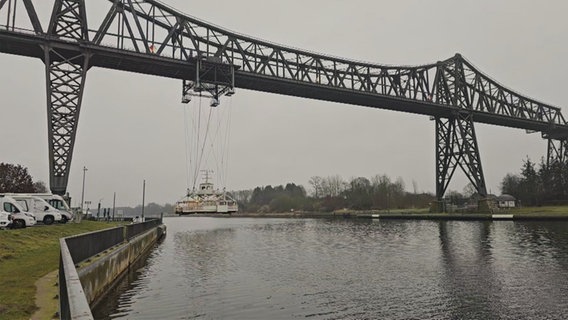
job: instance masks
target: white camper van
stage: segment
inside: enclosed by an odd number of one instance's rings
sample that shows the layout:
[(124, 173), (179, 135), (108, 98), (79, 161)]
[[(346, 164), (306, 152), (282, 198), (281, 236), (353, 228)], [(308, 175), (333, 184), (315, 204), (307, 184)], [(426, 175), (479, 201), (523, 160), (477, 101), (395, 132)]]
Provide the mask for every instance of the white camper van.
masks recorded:
[(11, 224), (12, 222), (12, 218), (10, 214), (6, 212), (2, 211), (0, 211), (0, 229), (4, 229), (8, 228)]
[(11, 223), (10, 227), (14, 228), (24, 228), (30, 226), (36, 225), (36, 220), (35, 216), (27, 212), (19, 205), (15, 199), (6, 196), (0, 195), (0, 212), (11, 216)]
[(29, 194), (35, 196), (44, 200), (48, 202), (51, 206), (60, 211), (62, 215), (62, 223), (65, 223), (74, 219), (74, 216), (72, 211), (68, 204), (62, 196), (48, 193), (39, 193), (35, 194)]
[(65, 223), (74, 219), (74, 215), (72, 211), (67, 203), (63, 197), (49, 193), (6, 193), (5, 195), (14, 197), (23, 196), (31, 196), (39, 198), (44, 200), (55, 209), (59, 210), (59, 212), (62, 216), (61, 223)]
[(9, 196), (17, 201), (17, 203), (26, 211), (34, 215), (37, 221), (41, 221), (46, 225), (50, 225), (54, 223), (62, 220), (62, 216), (59, 210), (55, 209), (44, 200), (35, 196), (18, 194), (13, 194)]

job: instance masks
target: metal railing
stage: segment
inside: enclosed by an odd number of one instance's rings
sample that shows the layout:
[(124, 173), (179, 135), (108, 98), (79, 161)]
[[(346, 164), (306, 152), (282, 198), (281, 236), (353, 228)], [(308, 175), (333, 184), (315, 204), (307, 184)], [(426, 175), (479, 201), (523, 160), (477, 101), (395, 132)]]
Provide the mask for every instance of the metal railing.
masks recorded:
[(78, 236), (70, 237), (65, 239), (68, 248), (74, 262), (77, 263), (102, 252), (112, 247), (121, 243), (125, 240), (123, 227), (118, 227), (116, 228), (84, 234)]
[(141, 223), (138, 223), (125, 226), (125, 232), (126, 240), (129, 240), (138, 235), (145, 232), (146, 231), (156, 227), (163, 223), (161, 218), (156, 218), (158, 219), (150, 219), (145, 222)]
[(84, 292), (71, 254), (68, 248), (67, 243), (65, 238), (61, 238), (60, 243), (61, 251), (60, 256), (59, 279), (59, 303), (60, 301), (59, 315), (60, 319), (80, 319), (89, 320), (94, 319)]

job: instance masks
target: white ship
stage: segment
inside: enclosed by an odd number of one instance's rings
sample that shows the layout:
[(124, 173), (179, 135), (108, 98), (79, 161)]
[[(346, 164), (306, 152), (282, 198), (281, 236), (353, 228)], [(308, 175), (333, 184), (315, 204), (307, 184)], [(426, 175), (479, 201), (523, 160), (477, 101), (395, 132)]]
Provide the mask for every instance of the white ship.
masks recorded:
[(189, 188), (186, 196), (175, 204), (174, 209), (175, 214), (184, 215), (206, 213), (230, 213), (238, 211), (238, 204), (225, 190), (221, 191), (214, 189), (214, 185), (210, 181), (209, 171), (205, 171), (204, 182), (199, 184), (199, 188), (190, 192)]

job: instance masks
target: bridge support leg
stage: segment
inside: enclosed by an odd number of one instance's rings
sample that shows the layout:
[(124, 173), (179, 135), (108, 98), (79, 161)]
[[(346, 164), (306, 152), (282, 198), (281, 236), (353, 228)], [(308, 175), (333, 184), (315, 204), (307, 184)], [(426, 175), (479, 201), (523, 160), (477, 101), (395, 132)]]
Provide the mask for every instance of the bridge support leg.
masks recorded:
[(50, 188), (52, 193), (62, 195), (66, 192), (77, 129), (88, 63), (88, 58), (82, 55), (68, 59), (62, 59), (61, 55), (55, 49), (46, 49), (45, 63), (46, 67), (47, 95), (48, 129), (50, 181)]
[(482, 168), (472, 115), (468, 113), (459, 113), (447, 119), (441, 118), (436, 118), (436, 194), (438, 202), (431, 210), (438, 212), (445, 211), (443, 200), (444, 195), (455, 172), (458, 166), (461, 168), (482, 198), (486, 198), (487, 194), (485, 181)]
[(548, 139), (547, 165), (549, 167), (555, 164), (555, 163), (566, 164), (568, 163), (568, 139), (560, 140)]
[[(86, 75), (89, 65), (89, 53), (71, 53), (63, 48), (53, 47), (47, 44), (44, 48), (45, 56), (47, 97), (50, 188), (53, 193), (62, 195), (66, 193), (72, 157), (84, 88)], [(53, 36), (71, 41), (88, 41), (88, 30), (85, 4), (85, 0), (56, 0), (47, 33)]]
[(544, 191), (555, 200), (568, 199), (568, 139), (565, 138), (560, 140), (548, 139), (547, 165), (545, 171), (542, 175)]

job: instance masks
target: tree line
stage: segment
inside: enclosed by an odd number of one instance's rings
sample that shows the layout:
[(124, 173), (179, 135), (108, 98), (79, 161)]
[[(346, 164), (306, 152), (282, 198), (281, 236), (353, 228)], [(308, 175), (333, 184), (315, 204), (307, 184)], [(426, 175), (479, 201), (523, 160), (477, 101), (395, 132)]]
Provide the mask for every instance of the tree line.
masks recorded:
[(7, 163), (0, 163), (0, 193), (43, 193), (48, 192), (44, 182), (40, 181), (34, 182), (32, 177), (29, 173), (27, 168), (20, 165), (16, 165)]
[(501, 185), (502, 194), (509, 194), (515, 197), (524, 206), (561, 205), (568, 205), (568, 163), (554, 162), (549, 165), (542, 158), (539, 165), (527, 158), (523, 163), (521, 167), (520, 174), (507, 174), (503, 179)]
[(393, 181), (386, 175), (377, 175), (370, 178), (358, 177), (345, 180), (337, 175), (324, 177), (316, 176), (310, 178), (309, 183), (311, 188), (309, 193), (303, 186), (291, 183), (274, 187), (270, 185), (262, 187), (257, 187), (253, 190), (232, 192), (232, 194), (239, 203), (239, 210), (247, 212), (286, 212), (293, 211), (326, 212), (343, 209), (364, 210), (372, 210), (423, 208), (428, 207), (429, 203), (435, 200), (435, 196), (429, 193), (418, 193), (416, 183), (413, 181), (414, 193), (405, 191), (405, 182), (400, 178)]
[[(303, 186), (290, 183), (274, 187), (270, 185), (247, 190), (231, 191), (231, 195), (239, 204), (239, 210), (245, 212), (287, 212), (291, 211), (326, 212), (343, 209), (364, 210), (376, 210), (426, 208), (436, 197), (432, 193), (418, 192), (416, 182), (412, 182), (413, 193), (406, 191), (405, 184), (401, 178), (393, 180), (385, 174), (371, 177), (355, 177), (345, 181), (339, 174), (325, 177), (314, 176), (309, 179), (310, 190), (306, 190)], [(519, 174), (507, 174), (503, 179), (500, 186), (502, 194), (508, 194), (514, 196), (522, 206), (568, 205), (568, 163), (556, 162), (549, 165), (542, 159), (539, 165), (527, 158), (523, 163)], [(33, 193), (48, 192), (44, 182), (33, 180), (26, 167), (0, 162), (0, 193)], [(445, 196), (452, 204), (463, 205), (478, 194), (470, 183), (464, 188), (463, 193), (449, 190)], [(173, 213), (173, 204), (162, 205), (151, 203), (145, 206), (145, 215), (158, 215), (162, 212)], [(118, 209), (126, 216), (139, 215), (143, 209), (139, 206), (134, 208), (124, 207)], [(98, 209), (90, 208), (92, 213)]]

